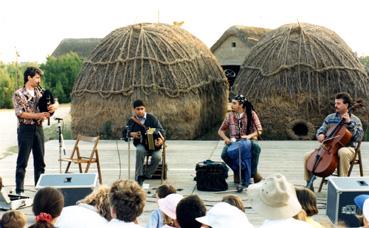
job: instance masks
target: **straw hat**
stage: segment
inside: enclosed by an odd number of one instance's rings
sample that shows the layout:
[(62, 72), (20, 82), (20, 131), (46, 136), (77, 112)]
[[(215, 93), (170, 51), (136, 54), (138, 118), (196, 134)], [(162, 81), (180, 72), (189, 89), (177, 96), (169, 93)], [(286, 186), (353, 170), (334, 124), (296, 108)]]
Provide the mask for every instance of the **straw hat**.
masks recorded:
[(302, 209), (296, 195), (295, 189), (292, 184), (289, 183), (283, 175), (279, 174), (275, 174), (256, 184), (250, 185), (247, 190), (251, 205), (256, 212), (261, 215), (268, 219), (285, 219), (290, 218), (299, 213)]

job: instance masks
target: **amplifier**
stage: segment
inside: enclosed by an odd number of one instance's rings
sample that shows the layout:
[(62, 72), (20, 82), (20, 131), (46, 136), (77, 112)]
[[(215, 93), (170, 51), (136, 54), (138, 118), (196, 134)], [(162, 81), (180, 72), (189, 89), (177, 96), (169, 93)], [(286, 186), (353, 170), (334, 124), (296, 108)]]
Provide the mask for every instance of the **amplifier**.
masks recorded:
[(358, 195), (363, 194), (369, 194), (369, 177), (329, 177), (328, 180), (327, 205), (327, 210), (326, 212), (332, 223), (337, 224), (337, 222), (342, 221), (349, 227), (359, 227), (360, 225), (358, 220), (356, 217), (356, 207), (354, 202), (354, 198)]
[(58, 189), (63, 193), (64, 197), (64, 202), (65, 206), (75, 205), (77, 201), (82, 199), (86, 196), (92, 192), (97, 185), (97, 177), (98, 177), (97, 173), (75, 173), (71, 174), (65, 173), (67, 174), (41, 174), (35, 189), (40, 189), (46, 187), (52, 187)]

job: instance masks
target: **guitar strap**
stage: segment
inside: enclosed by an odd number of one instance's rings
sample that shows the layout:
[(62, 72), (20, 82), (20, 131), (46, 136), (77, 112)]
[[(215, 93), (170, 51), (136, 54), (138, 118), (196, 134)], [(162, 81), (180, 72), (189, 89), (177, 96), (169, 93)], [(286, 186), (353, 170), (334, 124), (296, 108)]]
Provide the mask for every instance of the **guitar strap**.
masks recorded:
[[(131, 119), (137, 124), (142, 127), (146, 130), (149, 128), (147, 127), (145, 126), (147, 125), (142, 124), (141, 121), (140, 121), (135, 117), (137, 116), (132, 116)], [(165, 139), (159, 130), (158, 133), (162, 140), (164, 141)]]

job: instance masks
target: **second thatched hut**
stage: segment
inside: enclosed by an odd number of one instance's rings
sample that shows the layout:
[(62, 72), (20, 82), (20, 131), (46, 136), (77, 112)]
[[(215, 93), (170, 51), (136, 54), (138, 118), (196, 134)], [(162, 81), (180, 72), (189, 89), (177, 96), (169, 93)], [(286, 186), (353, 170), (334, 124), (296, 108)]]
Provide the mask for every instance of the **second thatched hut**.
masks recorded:
[[(254, 103), (264, 127), (264, 138), (275, 139), (313, 139), (316, 129), (322, 122), (325, 116), (329, 113), (334, 112), (334, 95), (338, 92), (349, 92), (354, 99), (363, 98), (367, 104), (369, 89), (369, 78), (363, 66), (345, 42), (334, 32), (326, 28), (310, 24), (303, 23), (299, 24), (288, 24), (270, 32), (253, 47), (241, 68), (239, 76), (236, 80), (233, 93), (243, 93)], [(356, 112), (366, 126), (368, 119), (367, 112), (368, 108)]]
[(136, 99), (142, 99), (146, 104), (147, 110), (157, 116), (166, 130), (169, 139), (193, 139), (202, 135), (221, 121), (226, 110), (228, 83), (215, 57), (201, 41), (186, 31), (176, 26), (161, 24), (142, 23), (116, 29), (104, 38), (91, 54), (84, 64), (73, 88), (71, 112), (73, 133), (93, 135), (100, 134), (106, 134), (111, 137), (119, 137), (122, 128), (132, 113), (132, 102)]

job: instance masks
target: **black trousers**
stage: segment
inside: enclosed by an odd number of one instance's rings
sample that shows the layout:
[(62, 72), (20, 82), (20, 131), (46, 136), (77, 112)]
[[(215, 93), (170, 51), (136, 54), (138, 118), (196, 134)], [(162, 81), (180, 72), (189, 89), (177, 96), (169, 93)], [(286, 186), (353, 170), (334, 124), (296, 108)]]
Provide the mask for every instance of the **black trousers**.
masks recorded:
[(34, 180), (35, 186), (41, 174), (45, 172), (44, 151), (44, 135), (42, 126), (30, 125), (20, 125), (17, 130), (18, 136), (18, 153), (16, 169), (16, 193), (24, 192), (24, 181), (26, 170), (31, 150), (33, 155), (34, 165)]

